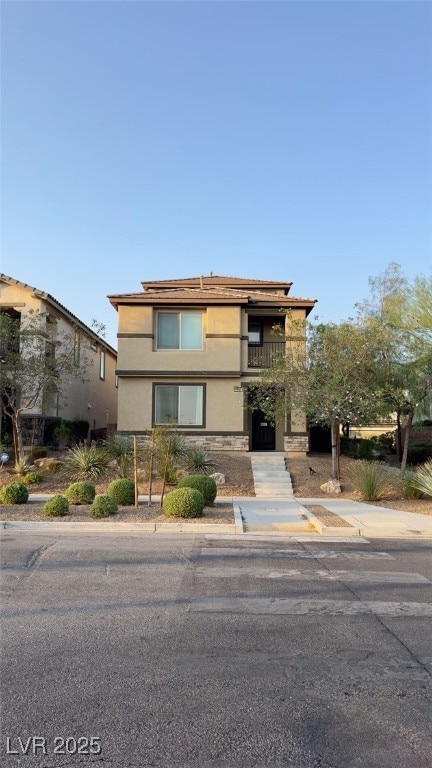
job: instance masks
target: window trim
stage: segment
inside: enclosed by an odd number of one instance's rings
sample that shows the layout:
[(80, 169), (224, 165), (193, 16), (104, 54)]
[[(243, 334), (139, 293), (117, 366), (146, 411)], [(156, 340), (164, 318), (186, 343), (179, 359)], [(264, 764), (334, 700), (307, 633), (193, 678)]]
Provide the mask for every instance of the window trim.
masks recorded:
[[(204, 310), (186, 309), (171, 310), (169, 309), (161, 309), (156, 311), (155, 335), (155, 350), (165, 352), (199, 352), (204, 350)], [(181, 316), (186, 313), (199, 315), (201, 319), (201, 346), (192, 348), (184, 347), (181, 346)], [(175, 315), (180, 318), (179, 329), (179, 347), (159, 347), (159, 317), (162, 315)]]
[[(172, 382), (152, 382), (152, 427), (162, 426), (182, 429), (187, 429), (206, 428), (206, 382), (190, 383), (178, 382), (174, 381)], [(202, 406), (201, 423), (197, 424), (182, 424), (169, 422), (159, 423), (156, 420), (156, 387), (168, 387), (201, 387), (202, 391)]]

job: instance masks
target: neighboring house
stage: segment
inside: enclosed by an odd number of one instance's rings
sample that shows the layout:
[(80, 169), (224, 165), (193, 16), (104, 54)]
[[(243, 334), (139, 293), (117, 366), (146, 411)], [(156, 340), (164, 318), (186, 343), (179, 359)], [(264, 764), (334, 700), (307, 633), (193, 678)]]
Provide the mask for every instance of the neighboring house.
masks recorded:
[[(42, 443), (46, 424), (51, 419), (58, 417), (69, 420), (85, 420), (89, 422), (90, 430), (108, 428), (115, 429), (117, 420), (117, 390), (115, 373), (117, 352), (98, 335), (83, 323), (51, 295), (38, 289), (0, 273), (0, 311), (20, 319), (31, 310), (44, 316), (51, 327), (55, 323), (55, 332), (59, 337), (64, 334), (75, 334), (76, 342), (75, 351), (78, 355), (81, 333), (89, 340), (89, 357), (92, 363), (87, 367), (85, 384), (72, 376), (63, 388), (65, 395), (65, 403), (56, 399), (43, 399), (29, 412), (25, 412), (25, 439), (27, 443)], [(11, 430), (4, 417), (2, 423), (2, 432)]]
[[(289, 415), (284, 423), (271, 424), (261, 412), (248, 409), (247, 383), (256, 380), (262, 370), (269, 367), (276, 356), (284, 353), (287, 343), (305, 344), (304, 335), (294, 336), (291, 321), (305, 318), (314, 306), (315, 300), (289, 297), (291, 283), (276, 281), (208, 275), (194, 278), (144, 282), (142, 292), (108, 296), (118, 313), (118, 428), (119, 432), (143, 435), (157, 425), (176, 425), (192, 442), (213, 450), (273, 450), (305, 453), (309, 447), (304, 415), (299, 413)], [(282, 335), (274, 335), (273, 328), (276, 323), (282, 328)]]

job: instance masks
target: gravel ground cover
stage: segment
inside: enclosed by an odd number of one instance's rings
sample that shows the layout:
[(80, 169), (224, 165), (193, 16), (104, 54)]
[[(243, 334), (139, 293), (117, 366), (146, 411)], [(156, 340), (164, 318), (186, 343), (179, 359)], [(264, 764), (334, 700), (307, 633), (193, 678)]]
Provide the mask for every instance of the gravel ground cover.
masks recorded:
[[(205, 508), (202, 518), (188, 519), (189, 524), (208, 522), (210, 524), (221, 524), (234, 523), (233, 509), (231, 500), (233, 496), (254, 496), (253, 474), (249, 455), (241, 453), (221, 453), (215, 455), (216, 471), (225, 475), (226, 483), (218, 488), (217, 500), (214, 506)], [(23, 505), (0, 505), (0, 519), (12, 521), (25, 520), (30, 521), (83, 522), (95, 519), (89, 516), (89, 506), (81, 505), (70, 506), (69, 515), (62, 517), (50, 518), (43, 515), (43, 502), (30, 501)], [(139, 502), (139, 507), (119, 507), (117, 512), (113, 517), (101, 519), (97, 521), (137, 522), (178, 523), (180, 519), (164, 515), (157, 501), (153, 501), (151, 506), (146, 502)], [(45, 473), (43, 482), (28, 487), (30, 494), (54, 494), (63, 493), (71, 482), (60, 473)], [(111, 473), (95, 484), (97, 494), (105, 493), (110, 482), (117, 476)], [(0, 474), (0, 485), (19, 480), (10, 470), (3, 469)], [(153, 479), (152, 496), (158, 496), (161, 491), (161, 480)], [(148, 496), (148, 483), (144, 480), (139, 482), (139, 494)], [(174, 486), (167, 486), (165, 492), (173, 490)]]
[[(236, 452), (228, 453), (215, 453), (216, 470), (225, 475), (226, 481), (225, 485), (218, 488), (217, 503), (212, 507), (205, 507), (203, 518), (197, 518), (195, 522), (230, 523), (234, 521), (231, 499), (236, 496), (254, 496), (254, 486), (249, 453)], [(329, 454), (310, 454), (305, 457), (288, 458), (287, 466), (292, 478), (295, 498), (343, 498), (359, 500), (353, 489), (344, 479), (344, 475), (353, 460), (341, 456), (342, 494), (326, 494), (319, 487), (331, 477), (331, 458)], [(89, 506), (71, 506), (69, 514), (63, 518), (46, 518), (42, 513), (43, 504), (32, 501), (24, 505), (0, 505), (0, 520), (34, 520), (79, 521), (92, 520), (88, 513)], [(147, 506), (147, 502), (140, 503), (138, 509), (131, 507), (120, 507), (113, 519), (122, 522), (176, 522), (177, 518), (171, 518), (164, 515), (158, 503), (154, 501), (151, 507)], [(394, 495), (374, 504), (379, 506), (428, 515), (432, 515), (432, 499), (406, 500), (398, 498)], [(60, 473), (45, 474), (43, 483), (29, 486), (30, 493), (52, 494), (64, 492), (69, 483)], [(347, 525), (336, 515), (318, 508), (313, 513), (327, 525)], [(17, 476), (4, 469), (0, 472), (0, 485), (17, 480)], [(96, 484), (96, 493), (103, 493), (115, 475), (111, 474)], [(152, 495), (158, 495), (162, 489), (159, 479), (153, 481)], [(139, 485), (139, 495), (148, 495), (148, 484), (143, 480)], [(166, 492), (172, 490), (174, 486), (168, 486)]]
[[(355, 461), (341, 455), (341, 476), (342, 494), (328, 494), (320, 490), (320, 486), (331, 478), (331, 456), (327, 454), (309, 454), (308, 456), (288, 459), (287, 466), (292, 478), (294, 495), (301, 498), (333, 498), (359, 500), (358, 494), (355, 493), (353, 488), (345, 478), (348, 469)], [(432, 499), (401, 499), (395, 491), (380, 502), (369, 502), (375, 505), (397, 510), (413, 512), (432, 516)]]

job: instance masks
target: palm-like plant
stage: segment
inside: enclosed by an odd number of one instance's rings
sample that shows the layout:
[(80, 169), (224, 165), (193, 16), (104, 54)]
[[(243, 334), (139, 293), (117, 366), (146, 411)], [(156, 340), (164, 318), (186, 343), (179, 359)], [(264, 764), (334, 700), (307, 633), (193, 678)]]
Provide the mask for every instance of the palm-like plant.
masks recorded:
[(110, 458), (106, 448), (91, 444), (90, 446), (84, 445), (79, 445), (72, 448), (68, 449), (68, 453), (64, 466), (65, 473), (76, 480), (94, 480), (103, 476), (106, 472), (109, 466)]
[(203, 448), (198, 446), (187, 449), (185, 463), (187, 470), (194, 474), (201, 474), (208, 475), (215, 471), (217, 464), (211, 454)]
[(430, 459), (415, 470), (413, 479), (412, 484), (420, 491), (424, 494), (432, 497), (432, 459)]

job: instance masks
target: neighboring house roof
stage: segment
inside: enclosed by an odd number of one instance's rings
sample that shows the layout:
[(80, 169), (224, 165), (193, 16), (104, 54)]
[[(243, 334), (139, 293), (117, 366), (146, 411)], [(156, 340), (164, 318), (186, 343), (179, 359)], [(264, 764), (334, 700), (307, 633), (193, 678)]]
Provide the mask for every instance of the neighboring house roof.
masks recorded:
[(284, 293), (288, 294), (293, 282), (264, 280), (251, 278), (247, 278), (228, 276), (211, 275), (204, 275), (188, 278), (178, 278), (166, 280), (148, 281), (143, 281), (142, 284), (144, 291), (178, 287), (222, 287), (232, 288), (251, 287), (258, 289), (261, 287), (267, 289), (284, 289)]
[(41, 299), (52, 306), (64, 316), (68, 318), (73, 324), (78, 325), (86, 331), (86, 333), (100, 344), (104, 346), (105, 349), (110, 351), (113, 355), (117, 357), (117, 351), (100, 336), (95, 331), (90, 328), (58, 301), (50, 294), (4, 274), (0, 272), (0, 284), (4, 283), (8, 285), (17, 285), (32, 292), (32, 295), (36, 298)]
[(201, 306), (212, 305), (236, 305), (262, 307), (299, 307), (306, 308), (309, 313), (316, 303), (315, 299), (293, 297), (257, 290), (237, 290), (223, 287), (203, 288), (186, 288), (182, 287), (136, 293), (113, 295), (107, 296), (112, 305), (117, 309), (118, 305), (129, 305), (133, 304), (148, 305), (161, 305), (196, 304)]

